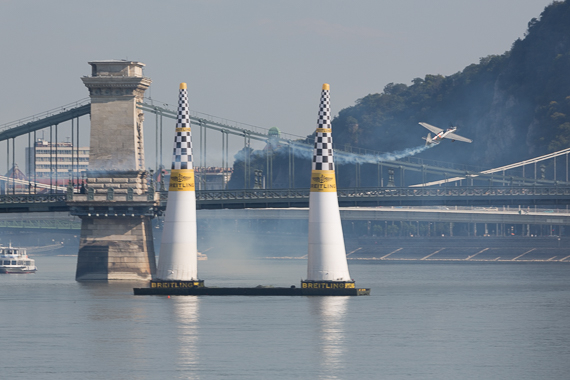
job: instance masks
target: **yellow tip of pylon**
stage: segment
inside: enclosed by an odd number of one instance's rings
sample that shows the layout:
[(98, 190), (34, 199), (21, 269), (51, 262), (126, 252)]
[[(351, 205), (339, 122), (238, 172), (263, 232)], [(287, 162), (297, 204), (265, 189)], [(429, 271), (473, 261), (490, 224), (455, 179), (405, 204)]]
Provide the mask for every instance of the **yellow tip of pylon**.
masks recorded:
[(187, 84), (185, 83), (180, 83), (180, 89), (187, 89)]
[(325, 83), (324, 85), (323, 83), (322, 90), (330, 90), (330, 88), (329, 84)]

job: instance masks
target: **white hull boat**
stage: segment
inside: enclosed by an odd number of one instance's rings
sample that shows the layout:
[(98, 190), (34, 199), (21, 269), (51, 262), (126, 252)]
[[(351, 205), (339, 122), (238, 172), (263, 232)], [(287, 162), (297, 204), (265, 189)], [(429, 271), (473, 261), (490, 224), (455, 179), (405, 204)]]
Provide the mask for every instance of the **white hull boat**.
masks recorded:
[(25, 248), (17, 248), (10, 246), (6, 247), (0, 246), (0, 273), (32, 273), (37, 271), (35, 264), (35, 260), (28, 258), (27, 253)]

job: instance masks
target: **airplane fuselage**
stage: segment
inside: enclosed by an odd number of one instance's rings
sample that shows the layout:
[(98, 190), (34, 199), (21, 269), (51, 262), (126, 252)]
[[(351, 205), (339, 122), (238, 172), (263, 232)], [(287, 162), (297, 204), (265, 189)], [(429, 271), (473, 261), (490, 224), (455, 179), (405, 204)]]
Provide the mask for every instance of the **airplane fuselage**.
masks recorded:
[[(457, 127), (452, 126), (446, 130), (441, 129), (432, 125), (426, 123), (420, 122), (419, 124), (430, 131), (426, 137), (422, 137), (422, 139), (426, 140), (426, 145), (435, 145), (440, 143), (444, 138), (449, 139), (453, 141), (460, 141), (470, 143), (472, 142), (472, 140), (458, 135), (454, 133), (457, 129)], [(431, 132), (435, 134), (433, 138), (431, 137)]]
[(449, 134), (455, 132), (457, 128), (455, 127), (451, 127), (453, 128), (448, 128), (447, 130), (439, 132), (432, 138), (430, 143), (433, 144), (438, 144)]

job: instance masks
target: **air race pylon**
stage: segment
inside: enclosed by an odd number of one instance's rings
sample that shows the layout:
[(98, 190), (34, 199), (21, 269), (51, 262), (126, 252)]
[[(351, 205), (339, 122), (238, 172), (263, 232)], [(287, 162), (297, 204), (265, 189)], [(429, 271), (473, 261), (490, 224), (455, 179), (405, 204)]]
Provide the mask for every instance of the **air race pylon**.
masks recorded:
[(188, 96), (186, 83), (180, 83), (178, 111), (169, 189), (157, 273), (157, 280), (151, 282), (151, 287), (159, 288), (202, 287), (204, 282), (199, 280), (197, 274), (197, 237), (195, 183), (192, 159), (192, 149), (191, 128), (188, 103)]
[(324, 84), (322, 89), (317, 127), (315, 137), (310, 190), (309, 207), (308, 258), (307, 280), (302, 281), (301, 285), (303, 289), (342, 289), (355, 287), (354, 281), (350, 277), (347, 262), (342, 228), (338, 203), (333, 155), (330, 104), (330, 88), (328, 84)]
[(180, 99), (174, 157), (158, 269), (157, 280), (152, 280), (150, 288), (133, 288), (134, 295), (192, 295), (229, 296), (233, 295), (246, 296), (359, 296), (370, 295), (370, 288), (356, 288), (349, 275), (337, 197), (332, 144), (329, 95), (329, 84), (323, 86), (312, 168), (310, 198), (309, 225), (308, 278), (301, 281), (301, 288), (295, 286), (285, 287), (262, 286), (250, 287), (205, 287), (203, 281), (197, 279), (196, 210), (190, 136), (190, 124), (186, 102), (186, 84), (181, 84)]

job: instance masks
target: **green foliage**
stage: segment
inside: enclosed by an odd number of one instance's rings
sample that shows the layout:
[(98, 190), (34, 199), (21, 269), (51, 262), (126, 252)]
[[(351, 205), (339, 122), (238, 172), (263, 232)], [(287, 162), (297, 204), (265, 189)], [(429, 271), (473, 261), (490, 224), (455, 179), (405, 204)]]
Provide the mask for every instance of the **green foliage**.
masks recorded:
[[(510, 50), (500, 55), (489, 55), (449, 76), (427, 74), (422, 78), (414, 78), (409, 85), (400, 83), (388, 83), (381, 93), (369, 94), (357, 100), (354, 106), (342, 109), (332, 122), (333, 137), (335, 144), (386, 152), (391, 152), (424, 145), (421, 137), (428, 133), (417, 122), (426, 122), (444, 129), (453, 124), (459, 128), (457, 133), (474, 140), (472, 144), (444, 141), (441, 145), (420, 153), (422, 158), (487, 167), (495, 167), (570, 147), (570, 48), (570, 0), (554, 2), (545, 8), (540, 17), (531, 19), (524, 38), (515, 40)], [(262, 170), (267, 182), (274, 188), (288, 187), (290, 158), (286, 150), (277, 149), (269, 151), (252, 151), (248, 148), (237, 153), (232, 178), (227, 188), (253, 188), (255, 170)], [(415, 225), (397, 225), (351, 226), (355, 233), (373, 233), (391, 236), (426, 235), (428, 227), (421, 224), (418, 231)], [(310, 160), (297, 157), (294, 161), (294, 187), (306, 188), (310, 180)], [(340, 188), (356, 186), (356, 166), (337, 165), (337, 184)], [(376, 186), (376, 165), (362, 165), (358, 177), (361, 186)], [(430, 233), (447, 234), (446, 227), (437, 227)], [(304, 142), (312, 145), (314, 136), (308, 136)], [(243, 165), (246, 159), (249, 166)]]
[(419, 136), (425, 132), (417, 123), (423, 121), (445, 128), (451, 123), (460, 126), (458, 133), (474, 139), (473, 145), (455, 144), (444, 151), (437, 149), (429, 150), (423, 155), (428, 158), (448, 159), (469, 164), (476, 162), (487, 165), (498, 165), (559, 149), (570, 147), (570, 136), (568, 130), (570, 114), (570, 0), (551, 3), (538, 18), (530, 20), (524, 39), (518, 39), (513, 44), (511, 50), (501, 55), (490, 55), (450, 76), (433, 75), (412, 79), (411, 85), (390, 83), (386, 85), (381, 93), (371, 94), (357, 100), (354, 106), (341, 110), (333, 121), (334, 140), (337, 144), (344, 142), (353, 146), (383, 151), (392, 151), (420, 145)]

